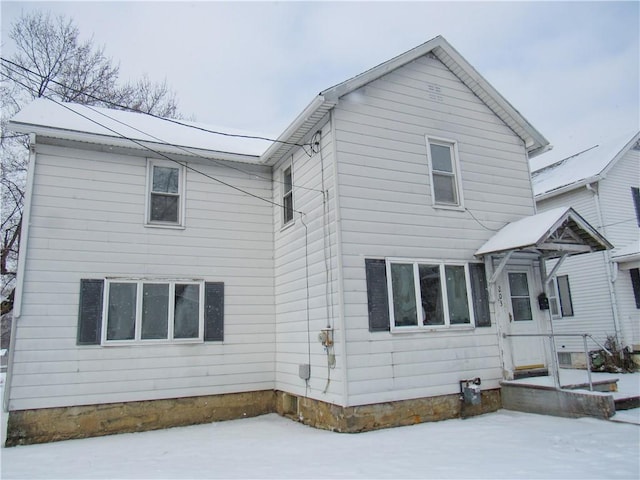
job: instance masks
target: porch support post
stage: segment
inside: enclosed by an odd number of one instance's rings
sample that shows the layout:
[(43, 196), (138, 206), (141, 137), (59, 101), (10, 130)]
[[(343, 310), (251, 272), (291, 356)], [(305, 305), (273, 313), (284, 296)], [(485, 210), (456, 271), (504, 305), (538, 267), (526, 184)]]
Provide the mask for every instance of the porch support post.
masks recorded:
[[(553, 277), (569, 254), (566, 251), (559, 259), (549, 274), (543, 275), (543, 280), (544, 290), (546, 294), (548, 285)], [(540, 261), (544, 262), (544, 258)], [(541, 272), (543, 271), (541, 267)], [(543, 270), (546, 271), (546, 268)]]
[(498, 266), (493, 273), (493, 274), (489, 280), (490, 285), (491, 284), (495, 284), (496, 281), (499, 276), (502, 272), (508, 262), (514, 251), (515, 250), (509, 250), (505, 255), (500, 262)]
[[(551, 335), (549, 336), (550, 346), (550, 352), (551, 356), (550, 361), (551, 372), (554, 383), (554, 387), (559, 390), (561, 388), (560, 381), (559, 365), (558, 363), (556, 343), (555, 341), (551, 309), (547, 309), (548, 315), (549, 328)], [(546, 265), (544, 257), (542, 255), (539, 257), (540, 267), (540, 272), (544, 294), (549, 298), (549, 281), (553, 276), (557, 270), (557, 268), (552, 269), (551, 273), (547, 276), (546, 269)], [(567, 254), (565, 253), (560, 259), (556, 267), (566, 258)]]

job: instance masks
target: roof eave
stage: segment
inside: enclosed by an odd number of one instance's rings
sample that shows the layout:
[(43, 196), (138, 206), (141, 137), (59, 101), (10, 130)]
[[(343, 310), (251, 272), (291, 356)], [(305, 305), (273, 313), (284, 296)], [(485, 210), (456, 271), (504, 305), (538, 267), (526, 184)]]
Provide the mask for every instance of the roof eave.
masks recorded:
[(582, 180), (545, 192), (535, 195), (535, 200), (536, 202), (540, 201), (560, 195), (564, 193), (572, 191), (583, 187), (589, 185), (596, 183), (602, 180), (602, 175), (599, 174)]
[(256, 155), (213, 150), (153, 142), (78, 131), (12, 121), (9, 121), (10, 130), (20, 133), (34, 133), (36, 137), (41, 137), (87, 144), (95, 144), (109, 147), (124, 148), (149, 152), (150, 155), (154, 153), (163, 154), (181, 155), (210, 158), (256, 164), (260, 157)]

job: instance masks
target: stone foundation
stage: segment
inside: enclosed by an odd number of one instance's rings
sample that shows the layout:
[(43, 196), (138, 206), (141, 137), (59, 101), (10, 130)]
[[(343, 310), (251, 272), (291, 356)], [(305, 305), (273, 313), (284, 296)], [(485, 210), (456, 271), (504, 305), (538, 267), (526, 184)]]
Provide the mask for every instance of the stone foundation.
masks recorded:
[(114, 434), (136, 432), (256, 416), (273, 412), (275, 408), (275, 395), (273, 390), (253, 392), (157, 400), (82, 406), (13, 411), (9, 412), (6, 446), (30, 444)]
[(30, 444), (114, 434), (136, 432), (250, 417), (276, 412), (281, 415), (314, 427), (339, 432), (352, 433), (476, 415), (501, 409), (500, 389), (482, 391), (482, 401), (480, 405), (469, 405), (461, 403), (459, 394), (351, 407), (344, 407), (279, 391), (266, 391), (160, 400), (14, 411), (9, 412), (6, 446)]
[(459, 394), (448, 395), (351, 407), (342, 407), (308, 398), (298, 397), (278, 391), (276, 404), (278, 413), (314, 427), (344, 433), (353, 433), (400, 426), (472, 416), (495, 411), (501, 408), (500, 389), (482, 391), (480, 406), (461, 403)]

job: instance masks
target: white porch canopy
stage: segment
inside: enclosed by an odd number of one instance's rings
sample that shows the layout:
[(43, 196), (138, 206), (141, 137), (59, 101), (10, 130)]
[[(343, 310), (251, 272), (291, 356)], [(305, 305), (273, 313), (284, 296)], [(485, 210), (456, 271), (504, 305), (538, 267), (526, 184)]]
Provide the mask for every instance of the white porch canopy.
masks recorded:
[(612, 245), (585, 220), (570, 207), (561, 207), (515, 221), (505, 226), (476, 251), (475, 255), (479, 257), (490, 254), (505, 253), (518, 251), (541, 254), (545, 259), (612, 249)]

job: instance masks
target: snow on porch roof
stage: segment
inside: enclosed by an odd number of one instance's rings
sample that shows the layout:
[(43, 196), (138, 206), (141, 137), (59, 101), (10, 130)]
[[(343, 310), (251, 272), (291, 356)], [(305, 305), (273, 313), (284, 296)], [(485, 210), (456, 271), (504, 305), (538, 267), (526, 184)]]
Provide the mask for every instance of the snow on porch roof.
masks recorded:
[(612, 249), (612, 245), (578, 214), (572, 208), (561, 207), (524, 218), (506, 225), (484, 244), (474, 255), (481, 256), (493, 253), (521, 250), (542, 253), (549, 258), (559, 257), (565, 253), (572, 255), (577, 254)]

